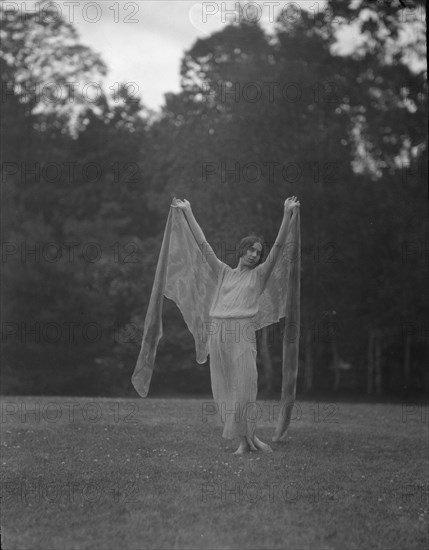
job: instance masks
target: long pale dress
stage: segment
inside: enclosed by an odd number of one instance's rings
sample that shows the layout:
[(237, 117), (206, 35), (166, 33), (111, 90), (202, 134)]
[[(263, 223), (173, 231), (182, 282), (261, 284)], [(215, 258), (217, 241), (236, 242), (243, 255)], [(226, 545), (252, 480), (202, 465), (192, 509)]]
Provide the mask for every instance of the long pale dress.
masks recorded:
[(213, 395), (217, 408), (218, 417), (224, 425), (223, 437), (229, 439), (239, 436), (253, 437), (257, 416), (256, 399), (257, 395), (256, 340), (255, 331), (258, 327), (254, 320), (258, 310), (259, 298), (263, 290), (261, 266), (250, 269), (231, 268), (222, 263), (219, 272), (218, 285), (213, 303), (210, 310), (211, 324), (208, 329), (211, 383)]

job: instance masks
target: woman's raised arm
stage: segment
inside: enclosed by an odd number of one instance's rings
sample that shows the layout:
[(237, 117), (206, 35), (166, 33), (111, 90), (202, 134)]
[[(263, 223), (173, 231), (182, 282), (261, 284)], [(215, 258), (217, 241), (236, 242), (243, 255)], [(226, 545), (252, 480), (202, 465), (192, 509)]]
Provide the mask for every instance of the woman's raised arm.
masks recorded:
[(263, 289), (271, 273), (282, 248), (286, 243), (287, 233), (288, 235), (288, 229), (291, 217), (300, 205), (300, 204), (296, 196), (285, 199), (284, 208), (284, 213), (282, 222), (276, 239), (267, 258), (259, 268), (260, 273), (262, 277), (262, 287)]
[(199, 247), (203, 256), (203, 260), (207, 261), (207, 262), (217, 277), (222, 269), (223, 263), (217, 257), (211, 246), (207, 241), (201, 228), (196, 220), (191, 208), (189, 201), (174, 198), (171, 207), (179, 208), (184, 212), (190, 228)]

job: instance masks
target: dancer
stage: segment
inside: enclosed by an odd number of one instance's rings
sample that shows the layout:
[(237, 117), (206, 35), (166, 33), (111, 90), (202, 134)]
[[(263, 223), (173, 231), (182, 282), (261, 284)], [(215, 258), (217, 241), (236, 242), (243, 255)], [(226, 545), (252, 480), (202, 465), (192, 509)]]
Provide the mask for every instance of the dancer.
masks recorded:
[(186, 200), (173, 199), (172, 207), (180, 209), (184, 212), (190, 229), (216, 280), (216, 288), (213, 299), (208, 293), (211, 302), (209, 313), (210, 321), (205, 328), (205, 336), (208, 340), (208, 350), (210, 357), (210, 371), (213, 396), (220, 416), (224, 424), (223, 437), (228, 439), (239, 438), (241, 443), (235, 453), (240, 455), (247, 452), (261, 450), (271, 452), (271, 447), (260, 440), (255, 434), (257, 413), (256, 402), (257, 391), (256, 340), (255, 330), (260, 328), (255, 321), (259, 308), (259, 301), (286, 241), (289, 222), (294, 210), (300, 206), (296, 196), (285, 199), (283, 220), (276, 240), (265, 262), (261, 263), (263, 252), (263, 241), (257, 236), (246, 236), (239, 244), (239, 264), (234, 270), (218, 259), (206, 239), (193, 214), (190, 203)]

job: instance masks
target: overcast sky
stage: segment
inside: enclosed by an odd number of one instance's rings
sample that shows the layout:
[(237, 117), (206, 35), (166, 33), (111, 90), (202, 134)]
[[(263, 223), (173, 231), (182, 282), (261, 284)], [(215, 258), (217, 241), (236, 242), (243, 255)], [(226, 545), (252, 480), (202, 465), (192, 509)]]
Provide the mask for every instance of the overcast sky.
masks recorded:
[[(164, 92), (179, 92), (179, 81), (180, 62), (186, 49), (190, 48), (197, 38), (203, 38), (220, 29), (238, 16), (234, 9), (240, 3), (235, 1), (143, 0), (130, 1), (98, 0), (57, 0), (51, 2), (65, 19), (73, 23), (80, 36), (81, 42), (100, 54), (110, 70), (105, 84), (108, 88), (118, 82), (135, 83), (129, 90), (139, 94), (147, 107), (157, 110), (163, 103)], [(324, 12), (325, 0), (259, 0), (246, 2), (242, 0), (241, 4), (245, 9), (244, 14), (247, 18), (260, 20), (263, 27), (268, 31), (272, 31), (274, 22), (279, 15), (291, 22), (299, 19), (301, 10), (305, 9), (313, 14)], [(347, 53), (357, 49), (362, 40), (357, 27), (348, 27), (339, 34), (340, 51)], [(35, 2), (9, 2), (16, 5), (29, 6)]]
[[(62, 6), (62, 14), (73, 22), (79, 33), (82, 42), (101, 54), (109, 69), (107, 87), (119, 81), (128, 82), (135, 82), (146, 106), (157, 110), (163, 102), (163, 94), (169, 91), (175, 92), (179, 91), (179, 78), (180, 64), (184, 51), (190, 48), (197, 38), (207, 36), (226, 25), (236, 15), (224, 13), (221, 4), (226, 4), (227, 9), (234, 9), (236, 1), (218, 2), (178, 0), (140, 0), (133, 2), (104, 0), (97, 2), (82, 2), (74, 7), (72, 2), (62, 0), (56, 2), (58, 6)], [(273, 21), (283, 8), (286, 17), (292, 20), (300, 16), (296, 7), (300, 5), (302, 9), (313, 6), (313, 10), (324, 7), (323, 0), (307, 0), (295, 2), (260, 0), (256, 2), (242, 2), (246, 7), (247, 17), (259, 17), (262, 24), (267, 30), (272, 29)], [(252, 3), (261, 5), (261, 12), (252, 12)]]

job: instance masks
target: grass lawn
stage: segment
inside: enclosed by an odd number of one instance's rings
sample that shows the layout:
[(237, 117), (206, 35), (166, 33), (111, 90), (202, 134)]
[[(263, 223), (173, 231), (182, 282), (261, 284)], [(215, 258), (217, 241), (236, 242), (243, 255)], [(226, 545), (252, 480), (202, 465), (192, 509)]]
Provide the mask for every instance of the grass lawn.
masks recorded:
[[(1, 529), (3, 549), (57, 550), (78, 549), (230, 549), (415, 549), (428, 547), (428, 410), (411, 405), (362, 404), (299, 402), (285, 443), (272, 444), (273, 453), (250, 453), (243, 457), (232, 456), (237, 443), (221, 439), (221, 430), (215, 422), (209, 399), (114, 399), (34, 397), (3, 397), (2, 402), (2, 508)], [(259, 436), (266, 442), (273, 435), (275, 402), (263, 402), (260, 407)]]

